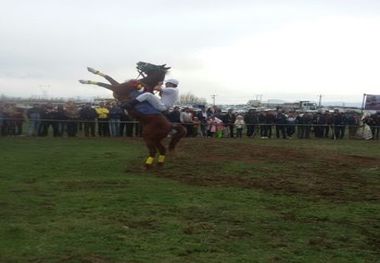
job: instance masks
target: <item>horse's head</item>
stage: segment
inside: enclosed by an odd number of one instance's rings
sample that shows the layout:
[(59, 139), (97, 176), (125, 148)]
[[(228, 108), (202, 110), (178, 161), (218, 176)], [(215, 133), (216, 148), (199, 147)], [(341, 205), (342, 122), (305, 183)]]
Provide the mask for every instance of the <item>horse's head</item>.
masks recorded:
[(142, 86), (145, 91), (152, 92), (154, 87), (164, 80), (166, 74), (170, 68), (165, 65), (154, 65), (149, 63), (143, 62), (137, 62), (137, 69), (142, 78), (138, 80), (134, 79), (126, 82), (118, 86), (113, 86), (114, 97), (120, 101), (127, 101), (133, 99), (139, 95), (139, 91), (142, 91)]
[(166, 64), (160, 65), (156, 65), (144, 62), (138, 62), (137, 65), (137, 69), (139, 73), (143, 78), (139, 80), (144, 84), (145, 88), (150, 91), (157, 85), (161, 82), (163, 82), (166, 74), (170, 68), (171, 67), (166, 67)]

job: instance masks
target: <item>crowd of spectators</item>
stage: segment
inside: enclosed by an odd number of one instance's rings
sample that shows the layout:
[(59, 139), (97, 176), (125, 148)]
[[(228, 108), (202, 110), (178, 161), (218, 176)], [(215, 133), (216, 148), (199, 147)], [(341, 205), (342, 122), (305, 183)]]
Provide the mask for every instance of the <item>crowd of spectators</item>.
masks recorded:
[(99, 136), (106, 137), (129, 136), (127, 137), (140, 136), (141, 132), (141, 127), (138, 122), (131, 118), (126, 111), (121, 108), (116, 102), (108, 103), (101, 103), (95, 107), (89, 103), (78, 105), (71, 101), (61, 105), (54, 105), (50, 103), (44, 104), (34, 104), (30, 109), (22, 109), (11, 103), (0, 104), (0, 136), (12, 136), (23, 135), (44, 137), (50, 135), (57, 137), (65, 136), (70, 137), (82, 136), (91, 137)]
[(216, 107), (211, 107), (207, 109), (205, 107), (198, 111), (193, 111), (189, 108), (183, 109), (181, 113), (177, 107), (169, 116), (169, 119), (174, 122), (180, 122), (184, 124), (187, 129), (187, 136), (197, 137), (196, 136), (221, 138), (225, 137), (236, 138), (242, 138), (244, 130), (246, 137), (268, 139), (273, 138), (292, 139), (290, 138), (307, 139), (312, 137), (319, 138), (324, 138), (339, 139), (348, 138), (350, 139), (357, 138), (357, 132), (363, 123), (368, 125), (371, 130), (373, 138), (378, 140), (380, 131), (380, 112), (368, 115), (363, 118), (361, 113), (353, 112), (355, 111), (342, 112), (338, 110), (331, 111), (308, 112), (286, 111), (281, 109), (275, 110), (265, 110), (259, 111), (253, 108), (247, 112), (235, 113), (231, 110), (225, 113)]
[[(321, 112), (302, 112), (279, 110), (260, 110), (252, 109), (247, 112), (241, 112), (237, 113), (230, 110), (223, 112), (216, 106), (207, 108), (203, 107), (197, 109), (176, 107), (168, 113), (167, 118), (174, 123), (181, 123), (186, 127), (188, 137), (242, 138), (244, 136), (254, 138), (268, 139), (273, 138), (292, 139), (290, 138), (307, 139), (312, 137), (319, 138), (329, 138), (333, 139), (354, 138), (362, 121), (370, 127), (374, 139), (379, 139), (380, 127), (380, 112), (362, 118), (361, 114), (354, 112), (327, 111)], [(99, 136), (104, 137), (113, 137), (126, 136), (130, 137), (141, 136), (141, 125), (135, 120), (129, 116), (127, 111), (120, 107), (116, 102), (102, 103), (96, 106), (89, 103), (79, 105), (71, 101), (61, 105), (45, 104), (34, 104), (30, 109), (17, 108), (15, 104), (8, 103), (0, 104), (0, 136), (14, 136), (23, 135), (44, 137), (50, 135), (57, 137), (65, 136), (70, 137), (82, 136), (91, 137)]]

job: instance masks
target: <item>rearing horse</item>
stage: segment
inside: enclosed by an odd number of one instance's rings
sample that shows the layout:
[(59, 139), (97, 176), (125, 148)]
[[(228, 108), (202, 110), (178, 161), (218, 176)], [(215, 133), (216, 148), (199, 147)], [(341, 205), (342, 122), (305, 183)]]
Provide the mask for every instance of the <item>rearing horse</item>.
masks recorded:
[[(177, 132), (173, 134), (169, 143), (169, 151), (174, 151), (176, 146), (180, 139), (186, 135), (186, 131), (182, 125), (170, 123), (166, 117), (154, 108), (147, 102), (138, 103), (133, 109), (127, 109), (129, 114), (137, 119), (142, 125), (143, 129), (142, 136), (149, 150), (149, 155), (145, 161), (145, 167), (148, 169), (152, 167), (158, 151), (157, 165), (161, 166), (165, 163), (166, 148), (162, 143), (163, 139), (167, 137), (170, 132), (173, 129)], [(145, 92), (153, 92), (154, 87), (161, 83), (164, 79), (167, 72), (170, 68), (165, 65), (161, 65), (159, 66), (143, 62), (137, 62), (137, 69), (142, 78), (137, 80), (130, 80), (123, 83), (119, 83), (109, 76), (91, 68), (86, 68), (92, 73), (103, 77), (111, 84), (88, 80), (80, 80), (79, 82), (83, 84), (91, 84), (103, 87), (113, 91), (114, 98), (123, 104), (135, 99), (142, 91), (143, 88)]]

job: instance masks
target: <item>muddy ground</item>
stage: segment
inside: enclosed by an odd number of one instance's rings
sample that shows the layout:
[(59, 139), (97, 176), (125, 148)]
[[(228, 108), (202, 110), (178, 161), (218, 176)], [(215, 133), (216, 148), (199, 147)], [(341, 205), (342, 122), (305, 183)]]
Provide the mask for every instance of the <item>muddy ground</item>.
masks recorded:
[(361, 155), (336, 153), (336, 151), (295, 148), (279, 146), (257, 145), (235, 141), (221, 140), (205, 140), (200, 143), (195, 143), (190, 140), (185, 140), (179, 145), (176, 156), (168, 157), (168, 163), (165, 168), (152, 171), (156, 175), (189, 184), (204, 186), (226, 186), (256, 189), (280, 194), (301, 195), (308, 198), (333, 200), (338, 202), (353, 201), (369, 201), (380, 200), (380, 192), (379, 181), (376, 174), (380, 174), (380, 158)]

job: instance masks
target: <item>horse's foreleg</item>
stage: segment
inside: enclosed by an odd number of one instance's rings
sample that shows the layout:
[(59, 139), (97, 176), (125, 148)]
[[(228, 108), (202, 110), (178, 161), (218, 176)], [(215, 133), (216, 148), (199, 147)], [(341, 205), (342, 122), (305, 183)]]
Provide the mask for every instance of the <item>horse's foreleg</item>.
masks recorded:
[(78, 81), (82, 84), (90, 84), (95, 85), (106, 88), (112, 91), (113, 91), (113, 86), (109, 84), (104, 83), (90, 80), (80, 80)]
[(98, 75), (105, 78), (105, 79), (111, 83), (111, 85), (118, 85), (121, 83), (119, 83), (111, 77), (106, 74), (103, 73), (98, 70), (96, 70), (90, 67), (87, 67), (88, 71), (96, 75)]

